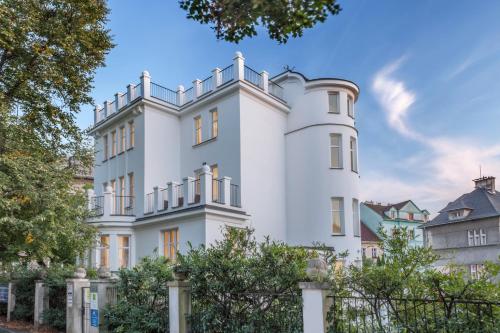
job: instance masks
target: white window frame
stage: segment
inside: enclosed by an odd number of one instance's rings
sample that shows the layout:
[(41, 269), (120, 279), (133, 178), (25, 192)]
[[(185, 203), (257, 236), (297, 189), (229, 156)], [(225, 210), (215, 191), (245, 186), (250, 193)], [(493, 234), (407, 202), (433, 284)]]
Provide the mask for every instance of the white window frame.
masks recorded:
[(121, 126), (119, 129), (119, 153), (123, 153), (126, 149), (126, 135), (125, 126)]
[[(104, 266), (105, 267), (110, 268), (110, 240), (111, 236), (108, 234), (101, 234), (99, 238), (98, 250), (99, 256), (99, 265), (100, 267)], [(106, 255), (107, 259), (107, 265), (103, 265), (103, 259), (102, 261), (103, 255), (103, 250)], [(107, 237), (108, 242), (107, 245), (103, 246), (102, 238)]]
[(473, 230), (474, 234), (474, 245), (476, 246), (480, 245), (480, 235), (476, 229)]
[(467, 236), (468, 242), (468, 246), (474, 246), (474, 239), (473, 230), (467, 230)]
[(194, 117), (194, 141), (195, 145), (200, 144), (203, 142), (202, 127), (202, 119), (201, 115), (197, 115), (199, 116)]
[(103, 136), (103, 161), (106, 161), (109, 157), (109, 147), (108, 136), (107, 134)]
[(360, 223), (360, 221), (359, 200), (354, 198), (352, 199), (353, 221), (353, 234), (356, 238), (361, 236)]
[(350, 147), (351, 167), (351, 171), (357, 173), (358, 171), (357, 149), (357, 140), (356, 138), (351, 136), (350, 139)]
[[(177, 257), (177, 253), (179, 250), (179, 228), (173, 228), (169, 229), (165, 229), (161, 231), (161, 235), (163, 246), (163, 255), (164, 257), (169, 259), (174, 262), (176, 261)], [(172, 245), (170, 241), (171, 237), (170, 237), (172, 232), (175, 232), (175, 241), (174, 239), (175, 244), (173, 245), (175, 250), (174, 252), (171, 252), (172, 248)], [(166, 237), (165, 237), (168, 232), (169, 236), (167, 241)]]
[(116, 156), (117, 152), (117, 135), (116, 130), (113, 130), (111, 133), (111, 157), (112, 157)]
[(378, 253), (376, 252), (378, 252), (376, 247), (373, 247), (371, 250), (372, 258), (376, 258), (378, 257)]
[[(131, 265), (131, 235), (118, 235), (117, 237), (118, 251), (118, 264), (119, 268), (129, 268)], [(125, 265), (122, 265), (122, 264), (121, 260), (124, 259), (120, 257), (122, 257), (122, 251), (126, 251), (127, 253), (127, 261)], [(120, 244), (120, 238), (128, 238), (128, 246), (122, 246), (122, 244)]]
[(349, 94), (347, 97), (347, 106), (348, 116), (354, 119), (355, 118), (354, 109), (354, 100)]
[(128, 122), (129, 130), (129, 140), (128, 149), (130, 149), (134, 147), (135, 145), (135, 124), (133, 120), (132, 120)]
[[(335, 169), (342, 169), (343, 167), (343, 160), (342, 143), (343, 139), (341, 133), (330, 133), (330, 168)], [(338, 156), (339, 165), (337, 166), (333, 165), (333, 157), (336, 152), (337, 158)], [(333, 141), (334, 138), (338, 138), (339, 141), (337, 145), (334, 145), (332, 141)]]
[[(345, 233), (345, 215), (344, 198), (342, 197), (331, 197), (330, 200), (330, 208), (332, 227), (332, 234), (335, 235), (344, 235)], [(334, 222), (335, 218), (334, 219), (334, 214), (338, 214), (338, 218), (340, 223), (340, 231), (335, 231), (335, 226)], [(334, 201), (338, 199), (339, 205), (339, 209), (334, 209)]]
[(480, 245), (486, 245), (487, 243), (487, 235), (483, 228), (479, 229), (480, 237)]
[[(335, 114), (340, 114), (340, 105), (339, 100), (340, 102), (340, 96), (339, 92), (337, 92), (331, 91), (333, 92), (328, 92), (328, 113)], [(333, 104), (331, 100), (333, 97), (334, 95), (336, 100), (335, 102), (335, 106), (333, 108)]]

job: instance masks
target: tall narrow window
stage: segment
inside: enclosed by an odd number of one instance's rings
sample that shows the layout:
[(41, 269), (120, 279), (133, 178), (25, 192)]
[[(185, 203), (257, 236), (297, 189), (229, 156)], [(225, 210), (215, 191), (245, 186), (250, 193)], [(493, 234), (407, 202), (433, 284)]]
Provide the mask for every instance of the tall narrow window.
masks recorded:
[(218, 136), (218, 113), (217, 109), (215, 109), (211, 111), (212, 123), (212, 138), (214, 138)]
[(179, 235), (178, 229), (171, 229), (163, 232), (164, 250), (164, 256), (169, 259), (175, 262), (178, 249)]
[(487, 239), (486, 232), (482, 229), (480, 229), (480, 244), (482, 245), (486, 245)]
[(198, 117), (194, 118), (195, 132), (195, 144), (198, 144), (202, 142), (202, 121), (201, 116), (196, 116)]
[(125, 151), (126, 147), (126, 136), (125, 127), (120, 127), (119, 134), (120, 132), (120, 144), (119, 151), (120, 153)]
[(120, 193), (119, 200), (119, 210), (121, 214), (124, 214), (125, 206), (125, 179), (122, 175), (122, 177), (119, 177), (119, 188)]
[(100, 266), (109, 268), (109, 235), (101, 235), (100, 240), (99, 248), (100, 256)]
[(131, 197), (134, 197), (135, 195), (135, 190), (134, 177), (134, 173), (130, 173), (128, 174), (129, 188), (129, 194), (127, 194)]
[(480, 245), (480, 236), (478, 232), (476, 231), (478, 230), (475, 230), (473, 231), (474, 235), (474, 244), (475, 246)]
[(408, 220), (412, 221), (413, 219), (414, 221), (414, 213), (408, 213)]
[(375, 258), (373, 259), (377, 258), (377, 248), (375, 247), (373, 247), (371, 251), (372, 253), (372, 258)]
[(111, 155), (112, 157), (116, 155), (117, 148), (117, 144), (116, 131), (112, 131), (111, 134), (112, 141), (111, 144), (112, 144), (111, 149)]
[(129, 147), (127, 148), (133, 148), (135, 145), (135, 126), (134, 121), (130, 121), (129, 124)]
[(353, 199), (352, 202), (353, 222), (353, 232), (354, 236), (360, 236), (360, 227), (359, 208), (359, 203), (357, 199)]
[(356, 138), (352, 137), (350, 139), (350, 145), (351, 165), (351, 170), (354, 172), (358, 172), (357, 153), (357, 145)]
[(113, 196), (112, 205), (112, 214), (116, 214), (117, 210), (116, 209), (116, 183), (114, 179), (110, 181), (110, 186), (112, 190), (112, 198)]
[(126, 268), (130, 266), (130, 237), (128, 236), (118, 236), (118, 255), (119, 267), (122, 268)]
[(343, 198), (336, 197), (332, 197), (334, 198), (331, 198), (331, 203), (332, 225), (332, 230), (333, 234), (343, 234), (344, 232), (344, 203)]
[(342, 158), (342, 135), (340, 134), (339, 134), (334, 133), (330, 134), (330, 146), (331, 164), (331, 168), (341, 168), (343, 167)]
[(353, 100), (351, 96), (348, 96), (347, 102), (348, 116), (352, 118), (354, 118), (354, 115)]
[(467, 232), (468, 240), (468, 244), (469, 246), (473, 246), (474, 244), (474, 239), (473, 232), (472, 230), (468, 230)]
[(108, 137), (109, 136), (105, 135), (103, 137), (103, 160), (107, 160), (109, 156), (108, 145)]
[(340, 113), (339, 100), (339, 94), (336, 92), (329, 92), (328, 95), (329, 109), (329, 113), (333, 113), (338, 114)]

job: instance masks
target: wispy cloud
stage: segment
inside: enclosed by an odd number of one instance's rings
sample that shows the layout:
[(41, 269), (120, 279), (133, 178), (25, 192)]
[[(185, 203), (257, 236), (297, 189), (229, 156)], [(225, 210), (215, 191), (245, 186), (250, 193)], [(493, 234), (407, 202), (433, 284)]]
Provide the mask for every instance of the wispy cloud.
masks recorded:
[(412, 106), (417, 99), (417, 94), (408, 88), (404, 81), (397, 78), (396, 73), (404, 60), (400, 59), (389, 64), (376, 73), (372, 82), (372, 90), (376, 99), (384, 111), (389, 126), (403, 136), (420, 143), (422, 151), (398, 163), (408, 168), (407, 173), (414, 173), (414, 177), (403, 179), (394, 174), (388, 175), (382, 172), (376, 171), (369, 172), (363, 183), (364, 199), (369, 199), (381, 201), (397, 201), (411, 198), (419, 201), (423, 205), (429, 207), (435, 211), (463, 193), (471, 190), (471, 179), (479, 175), (479, 164), (487, 174), (500, 171), (500, 144), (482, 144), (472, 138), (443, 136), (432, 137), (413, 127), (408, 127), (408, 120)]

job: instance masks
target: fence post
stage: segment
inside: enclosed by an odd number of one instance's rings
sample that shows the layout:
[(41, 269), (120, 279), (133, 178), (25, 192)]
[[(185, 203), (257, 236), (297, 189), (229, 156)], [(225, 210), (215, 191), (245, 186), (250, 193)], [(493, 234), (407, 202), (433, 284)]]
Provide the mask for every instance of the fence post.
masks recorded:
[(222, 200), (223, 204), (228, 205), (228, 207), (231, 203), (231, 182), (232, 178), (230, 177), (225, 176), (223, 177), (222, 178)]
[(156, 214), (157, 214), (158, 210), (159, 210), (158, 206), (159, 200), (159, 190), (158, 186), (154, 186), (156, 187), (153, 187), (153, 213)]
[(185, 89), (183, 85), (179, 85), (177, 91), (177, 99), (176, 101), (178, 106), (182, 106), (184, 104), (185, 96)]
[(192, 202), (189, 200), (192, 198), (194, 198), (194, 192), (190, 185), (193, 181), (194, 183), (194, 178), (192, 177), (184, 177), (183, 180), (183, 197), (184, 195), (183, 205), (185, 208), (189, 206)]
[(34, 313), (34, 325), (35, 329), (38, 329), (39, 325), (43, 323), (43, 312), (49, 308), (49, 290), (48, 286), (46, 286), (42, 280), (35, 280), (35, 290)]
[[(114, 304), (117, 302), (115, 289), (117, 280), (113, 279), (111, 273), (109, 269), (104, 267), (100, 267), (98, 271), (98, 280), (90, 280), (90, 297), (93, 298), (93, 302), (97, 305), (97, 318), (98, 316), (97, 326), (90, 326), (90, 333), (100, 333), (107, 332), (106, 328), (104, 325), (104, 308), (109, 304)], [(96, 309), (90, 309), (95, 311)]]
[(189, 319), (188, 318), (191, 314), (191, 304), (190, 283), (185, 279), (187, 278), (185, 274), (174, 272), (174, 281), (169, 281), (167, 285), (169, 289), (169, 333), (189, 333), (190, 331)]
[(234, 73), (234, 78), (236, 81), (240, 80), (244, 80), (244, 60), (245, 60), (241, 52), (237, 51), (234, 58), (233, 57)]
[(193, 100), (196, 100), (201, 94), (201, 83), (202, 81), (198, 79), (197, 79), (193, 81)]
[(67, 279), (66, 312), (66, 332), (77, 333), (83, 333), (84, 306), (83, 301), (84, 296), (83, 291), (83, 287), (90, 287), (90, 283), (88, 279), (85, 278), (87, 272), (82, 268), (77, 268), (73, 279)]
[(263, 71), (259, 74), (261, 74), (261, 78), (262, 82), (261, 81), (262, 87), (261, 87), (264, 91), (264, 92), (268, 93), (269, 89), (268, 90), (269, 82), (269, 73), (267, 71)]
[(200, 175), (200, 202), (202, 205), (205, 204), (210, 204), (212, 203), (213, 179), (213, 175), (210, 168), (207, 164), (204, 164), (202, 168), (202, 172)]
[(221, 69), (219, 68), (214, 68), (216, 69), (212, 70), (213, 75), (214, 89), (214, 90), (221, 85)]
[(141, 90), (142, 98), (150, 98), (150, 93), (151, 77), (148, 71), (144, 70), (146, 71), (143, 71), (141, 76), (140, 78), (141, 86)]
[(8, 285), (8, 295), (7, 314), (7, 321), (8, 323), (11, 319), (11, 312), (14, 311), (15, 305), (15, 282), (11, 281)]
[(113, 198), (113, 191), (112, 187), (108, 185), (105, 190), (103, 194), (103, 217), (108, 217), (113, 214), (115, 213)]

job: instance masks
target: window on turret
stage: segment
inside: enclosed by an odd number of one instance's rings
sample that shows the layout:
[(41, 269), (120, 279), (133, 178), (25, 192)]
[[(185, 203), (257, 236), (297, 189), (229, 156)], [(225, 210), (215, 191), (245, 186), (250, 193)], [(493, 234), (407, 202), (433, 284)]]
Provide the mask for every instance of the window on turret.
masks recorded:
[(332, 230), (333, 234), (344, 234), (344, 202), (343, 198), (339, 197), (332, 197), (331, 200), (332, 227)]
[(354, 112), (353, 103), (354, 105), (353, 98), (350, 96), (348, 96), (347, 102), (348, 116), (352, 118), (354, 118)]
[(343, 167), (342, 158), (342, 134), (333, 133), (331, 134), (330, 135), (330, 144), (331, 164), (330, 168), (341, 168)]
[(338, 92), (330, 92), (328, 93), (329, 107), (329, 113), (339, 114), (340, 113), (339, 100), (339, 96)]
[(350, 139), (350, 144), (351, 170), (354, 172), (358, 172), (357, 153), (357, 142), (356, 138), (352, 137)]

